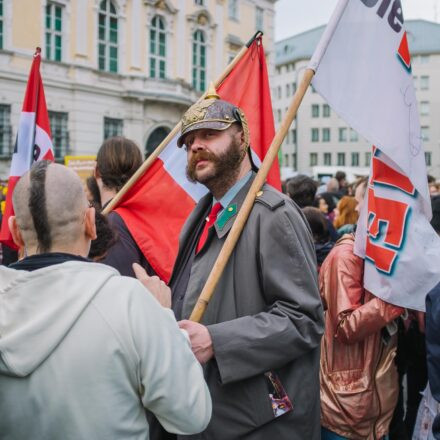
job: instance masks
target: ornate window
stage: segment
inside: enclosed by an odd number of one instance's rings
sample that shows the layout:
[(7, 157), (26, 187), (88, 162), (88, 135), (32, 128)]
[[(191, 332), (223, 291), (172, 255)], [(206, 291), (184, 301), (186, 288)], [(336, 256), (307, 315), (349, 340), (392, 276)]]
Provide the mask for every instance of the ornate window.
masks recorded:
[(115, 6), (111, 0), (102, 0), (100, 4), (98, 18), (98, 64), (99, 70), (111, 72), (118, 72), (118, 19)]
[(55, 160), (56, 159), (62, 160), (68, 151), (69, 136), (68, 129), (68, 113), (64, 112), (59, 112), (49, 111), (49, 120), (51, 129)]
[(163, 18), (159, 16), (156, 16), (152, 19), (150, 31), (150, 78), (166, 78), (166, 39), (165, 26)]
[(192, 66), (193, 64), (192, 73), (192, 84), (195, 89), (199, 91), (204, 91), (206, 87), (206, 40), (204, 32), (200, 30), (196, 30), (193, 35), (193, 54)]
[(62, 57), (62, 6), (55, 3), (51, 3), (49, 2), (46, 6), (46, 27), (45, 32), (46, 54), (46, 58), (55, 61), (61, 61)]

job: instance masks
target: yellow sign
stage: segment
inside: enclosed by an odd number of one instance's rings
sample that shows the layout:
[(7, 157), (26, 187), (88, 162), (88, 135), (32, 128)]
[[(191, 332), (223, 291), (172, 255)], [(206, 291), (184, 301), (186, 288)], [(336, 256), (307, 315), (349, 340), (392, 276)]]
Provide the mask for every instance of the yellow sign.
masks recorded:
[(85, 183), (88, 177), (92, 176), (95, 168), (96, 162), (96, 156), (92, 155), (85, 155), (83, 156), (65, 156), (64, 160), (65, 166), (74, 170)]

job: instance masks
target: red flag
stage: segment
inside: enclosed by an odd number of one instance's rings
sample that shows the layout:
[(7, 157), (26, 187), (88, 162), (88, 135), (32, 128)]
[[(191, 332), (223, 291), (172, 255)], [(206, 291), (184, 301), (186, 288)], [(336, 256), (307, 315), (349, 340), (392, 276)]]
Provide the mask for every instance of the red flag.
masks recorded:
[[(248, 122), (250, 133), (250, 144), (253, 151), (258, 157), (260, 161), (257, 165), (261, 163), (273, 139), (275, 132), (268, 76), (265, 56), (260, 36), (248, 50), (246, 54), (219, 87), (218, 92), (221, 98), (238, 106), (243, 110)], [(267, 177), (267, 182), (281, 191), (281, 184), (278, 160), (276, 159)]]
[[(155, 271), (167, 283), (170, 277), (178, 249), (178, 237), (184, 222), (198, 201), (208, 191), (203, 185), (191, 183), (186, 179), (186, 152), (176, 146), (177, 135), (162, 152), (154, 163), (130, 190), (116, 209), (123, 219), (137, 244)], [(266, 63), (261, 38), (257, 38), (251, 45), (246, 53), (218, 89), (220, 97), (240, 107), (244, 112), (248, 121), (250, 133), (250, 142), (255, 162), (259, 165), (269, 147), (274, 135), (274, 124)], [(276, 162), (269, 173), (268, 182), (279, 190), (281, 186), (278, 163)]]
[(12, 159), (5, 210), (1, 227), (0, 238), (1, 242), (13, 248), (16, 248), (9, 230), (8, 223), (8, 218), (13, 215), (12, 196), (14, 188), (19, 178), (29, 170), (33, 162), (40, 160), (54, 160), (50, 127), (42, 80), (39, 69), (41, 60), (40, 49), (38, 48), (35, 54), (31, 68), (20, 118), (16, 144)]

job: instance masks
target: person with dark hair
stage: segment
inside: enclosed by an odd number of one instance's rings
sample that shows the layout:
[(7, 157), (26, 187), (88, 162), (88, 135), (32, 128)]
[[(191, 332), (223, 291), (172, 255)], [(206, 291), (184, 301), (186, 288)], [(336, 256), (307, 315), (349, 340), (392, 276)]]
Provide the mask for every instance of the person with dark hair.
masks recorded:
[(0, 435), (2, 439), (64, 440), (91, 439), (148, 439), (149, 426), (145, 414), (146, 408), (154, 413), (169, 431), (181, 434), (194, 434), (203, 430), (210, 420), (211, 401), (201, 368), (192, 353), (186, 337), (179, 329), (170, 308), (171, 290), (157, 277), (148, 277), (139, 266), (142, 281), (122, 276), (113, 268), (87, 260), (91, 240), (96, 237), (95, 210), (88, 203), (81, 180), (73, 170), (47, 161), (38, 161), (16, 184), (12, 198), (15, 215), (9, 218), (9, 226), (15, 243), (26, 250), (26, 257), (9, 267), (0, 266), (0, 290), (1, 302), (0, 325)]
[(101, 262), (106, 257), (108, 252), (117, 241), (117, 237), (115, 232), (108, 222), (108, 218), (101, 213), (98, 209), (96, 209), (95, 216), (95, 220), (97, 235), (96, 239), (92, 240), (90, 250), (88, 256), (92, 260), (97, 262)]
[[(249, 134), (246, 116), (241, 109), (229, 102), (220, 99), (212, 86), (206, 98), (190, 107), (182, 119), (182, 132), (176, 143), (187, 150), (187, 177), (208, 187), (209, 193), (200, 200), (187, 220), (181, 232), (179, 250), (170, 283), (173, 293), (173, 307), (180, 326), (188, 332), (195, 355), (204, 366), (205, 374), (213, 401), (213, 416), (207, 428), (201, 435), (189, 438), (201, 440), (265, 440), (269, 439), (316, 440), (320, 439), (319, 420), (319, 348), (323, 324), (322, 307), (316, 281), (317, 271), (312, 238), (301, 211), (291, 199), (265, 183), (258, 194), (245, 226), (220, 278), (214, 294), (200, 323), (188, 320), (199, 295), (226, 240), (255, 178), (249, 155)], [(316, 189), (314, 182), (310, 197), (312, 202)]]
[(289, 180), (287, 183), (287, 193), (294, 202), (301, 208), (308, 206), (312, 206), (314, 201), (317, 189), (316, 182), (311, 178), (305, 175), (297, 175)]
[(317, 260), (318, 269), (318, 273), (322, 264), (334, 245), (334, 243), (331, 239), (328, 228), (328, 222), (324, 215), (318, 208), (310, 207), (306, 207), (302, 210), (311, 229), (315, 248), (315, 252)]
[(99, 150), (97, 155), (95, 176), (97, 180), (100, 191), (103, 206), (107, 204), (137, 170), (141, 166), (143, 161), (139, 147), (132, 140), (122, 137), (112, 137), (105, 140)]
[(327, 227), (330, 237), (331, 241), (336, 242), (340, 237), (333, 225), (334, 212), (335, 204), (332, 195), (329, 193), (322, 193), (317, 195), (313, 202), (312, 206), (318, 208), (325, 218), (327, 222)]
[(327, 213), (326, 216), (332, 223), (334, 220), (335, 215), (334, 210), (336, 207), (338, 200), (335, 195), (329, 192), (324, 192), (317, 196), (323, 199), (324, 199), (328, 207)]
[(101, 211), (102, 207), (100, 190), (97, 182), (95, 176), (91, 176), (86, 179), (86, 190), (87, 198), (93, 205), (97, 211)]
[[(113, 137), (105, 140), (98, 152), (95, 173), (95, 177), (99, 188), (102, 206), (104, 208), (142, 164), (142, 156), (140, 150), (134, 142), (123, 137)], [(111, 211), (107, 217), (109, 223), (114, 230), (115, 238), (115, 242), (108, 251), (106, 255), (100, 262), (111, 266), (117, 269), (122, 275), (136, 277), (132, 267), (132, 263), (138, 263), (146, 270), (149, 275), (154, 275), (155, 272), (141, 251), (127, 227), (123, 219), (116, 211)]]
[(337, 194), (338, 198), (342, 198), (344, 196), (348, 195), (348, 183), (346, 177), (346, 173), (342, 171), (337, 171), (335, 174), (335, 178), (338, 182), (339, 190), (338, 188)]
[[(398, 392), (397, 370), (393, 360), (396, 352), (397, 336), (387, 329), (387, 325), (391, 323), (404, 312), (404, 309), (385, 302), (363, 288), (364, 261), (354, 254), (354, 234), (346, 234), (336, 244), (323, 263), (319, 276), (320, 291), (326, 312), (325, 319), (325, 332), (321, 347), (321, 419), (323, 440), (343, 439), (384, 439), (388, 433), (390, 423), (397, 400)], [(355, 197), (358, 202), (356, 209), (361, 210), (367, 188), (367, 181), (363, 180), (357, 185)]]

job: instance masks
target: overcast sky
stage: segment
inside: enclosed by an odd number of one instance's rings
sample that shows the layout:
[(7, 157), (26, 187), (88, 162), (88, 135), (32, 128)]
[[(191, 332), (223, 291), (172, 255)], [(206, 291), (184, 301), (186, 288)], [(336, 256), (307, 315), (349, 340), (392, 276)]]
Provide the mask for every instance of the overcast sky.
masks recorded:
[[(338, 0), (278, 0), (275, 4), (276, 15), (275, 22), (275, 40), (277, 41), (307, 30), (320, 25), (327, 23)], [(420, 18), (440, 22), (440, 0), (402, 0), (403, 11), (405, 19), (415, 19)]]

